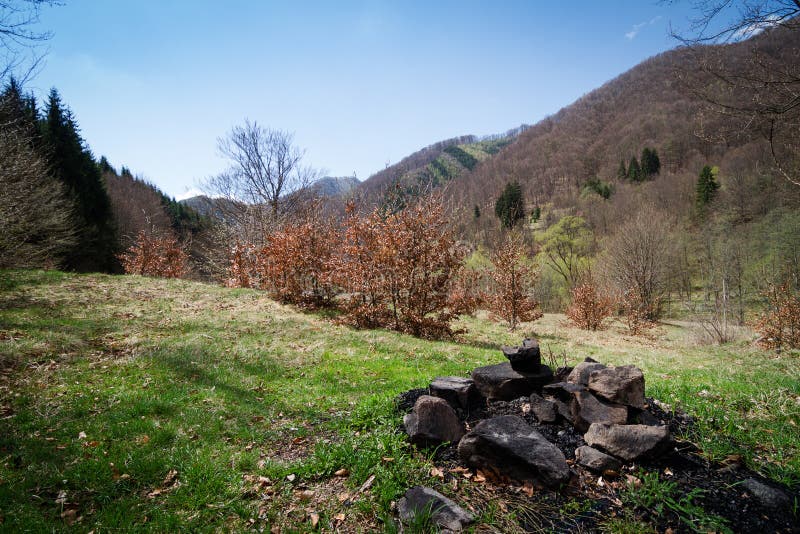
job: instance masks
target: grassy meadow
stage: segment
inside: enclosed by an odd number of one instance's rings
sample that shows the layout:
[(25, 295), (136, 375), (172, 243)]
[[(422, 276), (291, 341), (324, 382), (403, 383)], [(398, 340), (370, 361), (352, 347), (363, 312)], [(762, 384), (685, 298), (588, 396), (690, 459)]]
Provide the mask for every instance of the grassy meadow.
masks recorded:
[[(224, 531), (308, 532), (313, 530), (351, 532), (393, 531), (393, 504), (409, 486), (423, 482), (453, 497), (459, 492), (480, 494), (477, 484), (465, 479), (457, 491), (431, 476), (431, 453), (410, 448), (398, 430), (401, 419), (392, 406), (394, 397), (407, 389), (426, 386), (436, 375), (466, 375), (476, 366), (503, 361), (499, 346), (532, 334), (539, 336), (546, 360), (573, 365), (588, 356), (605, 363), (638, 365), (645, 373), (648, 394), (698, 418), (691, 435), (681, 437), (693, 441), (712, 459), (741, 454), (751, 468), (785, 484), (800, 482), (800, 352), (769, 353), (753, 347), (749, 340), (718, 346), (704, 344), (691, 322), (667, 322), (649, 337), (632, 338), (618, 322), (597, 333), (568, 327), (562, 315), (552, 314), (513, 333), (482, 315), (462, 320), (467, 332), (454, 340), (428, 341), (384, 330), (356, 330), (336, 324), (328, 315), (303, 313), (274, 303), (262, 292), (183, 281), (149, 279), (133, 276), (81, 275), (39, 271), (0, 271), (0, 529), (11, 532)], [(509, 531), (495, 503), (473, 499), (479, 531)]]

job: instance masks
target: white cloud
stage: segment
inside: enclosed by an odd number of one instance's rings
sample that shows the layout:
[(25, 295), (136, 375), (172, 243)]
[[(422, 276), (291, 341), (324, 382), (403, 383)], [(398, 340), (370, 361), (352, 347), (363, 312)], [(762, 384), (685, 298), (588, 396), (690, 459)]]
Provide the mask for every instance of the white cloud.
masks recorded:
[(757, 22), (738, 29), (731, 35), (733, 40), (744, 40), (759, 34), (766, 29), (775, 25), (783, 19), (778, 15), (772, 14), (766, 20)]
[(640, 32), (644, 28), (647, 26), (652, 25), (659, 21), (662, 17), (659, 15), (647, 21), (636, 24), (634, 24), (629, 32), (625, 33), (625, 37), (629, 40), (633, 40)]

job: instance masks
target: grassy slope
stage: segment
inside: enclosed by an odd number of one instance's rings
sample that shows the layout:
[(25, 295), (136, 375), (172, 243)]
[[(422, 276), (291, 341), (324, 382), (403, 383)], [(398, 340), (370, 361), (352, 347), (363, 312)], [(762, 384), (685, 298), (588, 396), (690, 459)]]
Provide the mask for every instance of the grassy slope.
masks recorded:
[[(257, 291), (228, 289), (189, 282), (44, 272), (0, 272), (0, 413), (0, 529), (50, 531), (72, 524), (77, 530), (130, 527), (156, 531), (241, 529), (282, 524), (285, 531), (307, 531), (314, 513), (320, 515), (320, 525), (351, 531), (375, 531), (390, 512), (390, 505), (409, 484), (430, 481), (428, 457), (407, 447), (396, 429), (400, 418), (392, 413), (391, 398), (408, 388), (425, 386), (435, 375), (466, 375), (474, 366), (501, 361), (498, 344), (517, 341), (524, 331), (512, 334), (482, 318), (465, 321), (471, 332), (458, 342), (429, 342), (385, 331), (357, 331), (277, 305)], [(694, 347), (685, 327), (665, 326), (658, 341), (630, 339), (615, 326), (601, 333), (587, 333), (564, 326), (562, 316), (549, 315), (533, 326), (547, 350), (574, 363), (589, 355), (603, 362), (636, 364), (644, 369), (650, 395), (685, 409), (702, 420), (696, 440), (713, 456), (742, 453), (753, 466), (784, 482), (800, 479), (800, 376), (797, 353), (775, 356), (741, 345)], [(361, 493), (357, 489), (374, 474), (372, 487)], [(489, 520), (494, 508), (487, 502), (482, 519)], [(333, 474), (345, 467), (350, 476), (338, 477)], [(177, 482), (164, 480), (175, 469)]]

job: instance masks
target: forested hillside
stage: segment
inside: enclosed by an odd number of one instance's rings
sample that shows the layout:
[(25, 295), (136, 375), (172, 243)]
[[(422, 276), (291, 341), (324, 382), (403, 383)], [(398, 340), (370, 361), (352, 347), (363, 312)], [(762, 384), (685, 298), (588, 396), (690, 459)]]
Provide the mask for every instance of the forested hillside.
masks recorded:
[(437, 187), (443, 186), (467, 174), (474, 169), (482, 162), (513, 142), (520, 133), (528, 127), (524, 125), (502, 134), (481, 139), (473, 135), (462, 136), (439, 142), (424, 148), (372, 175), (360, 185), (359, 190), (372, 202), (379, 202), (384, 192), (391, 189), (393, 194), (415, 196)]
[[(666, 208), (684, 214), (692, 207), (692, 188), (702, 167), (707, 164), (719, 166), (725, 187), (733, 195), (742, 195), (740, 179), (767, 180), (772, 170), (766, 132), (746, 128), (731, 114), (719, 113), (703, 97), (714, 82), (712, 75), (701, 70), (703, 58), (698, 54), (713, 51), (718, 62), (736, 67), (738, 77), (747, 78), (757, 67), (752, 64), (754, 49), (778, 64), (797, 65), (800, 32), (777, 28), (740, 43), (707, 47), (700, 52), (685, 46), (651, 58), (523, 132), (517, 141), (479, 165), (450, 190), (459, 205), (467, 208), (464, 213), (468, 218), (476, 204), (490, 212), (492, 203), (507, 183), (516, 181), (521, 184), (529, 207), (549, 203), (559, 207), (574, 207), (584, 185), (592, 180), (621, 184), (619, 169), (649, 146), (657, 150), (661, 164), (661, 178), (670, 182), (656, 187), (672, 190), (671, 197), (683, 195), (683, 199), (662, 199)], [(782, 196), (780, 183), (767, 188), (753, 184), (749, 188), (749, 207), (740, 206), (740, 216), (749, 219)]]

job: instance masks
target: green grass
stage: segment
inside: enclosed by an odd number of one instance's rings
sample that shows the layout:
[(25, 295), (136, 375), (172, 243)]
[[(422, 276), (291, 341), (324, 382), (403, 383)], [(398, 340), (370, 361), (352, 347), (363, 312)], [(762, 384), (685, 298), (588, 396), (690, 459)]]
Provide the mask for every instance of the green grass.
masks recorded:
[(640, 472), (640, 484), (637, 488), (631, 483), (626, 491), (622, 495), (624, 502), (630, 506), (642, 508), (659, 517), (669, 514), (676, 516), (683, 525), (691, 531), (700, 533), (713, 532), (728, 533), (732, 532), (724, 520), (712, 514), (708, 513), (694, 501), (702, 496), (703, 491), (696, 488), (682, 495), (675, 482), (661, 479), (659, 473), (655, 472), (650, 473)]
[[(34, 271), (0, 271), (0, 530), (25, 531), (136, 529), (148, 531), (234, 531), (279, 526), (286, 532), (310, 530), (312, 513), (319, 516), (319, 528), (358, 531), (391, 530), (392, 504), (411, 484), (426, 483), (457, 499), (454, 490), (430, 478), (429, 454), (410, 448), (397, 430), (401, 418), (393, 411), (393, 397), (409, 388), (426, 386), (436, 375), (467, 375), (472, 368), (503, 359), (497, 348), (535, 330), (547, 352), (574, 363), (589, 355), (603, 362), (636, 364), (645, 371), (648, 393), (696, 415), (701, 421), (691, 438), (712, 458), (742, 453), (749, 465), (780, 481), (799, 480), (800, 390), (797, 353), (768, 354), (744, 344), (709, 347), (696, 346), (684, 327), (667, 326), (656, 341), (631, 338), (617, 325), (595, 334), (565, 326), (561, 315), (551, 315), (513, 334), (481, 315), (463, 321), (470, 333), (455, 341), (426, 341), (384, 330), (351, 330), (319, 315), (301, 313), (274, 303), (260, 292), (181, 281)], [(493, 518), (494, 503), (488, 501), (477, 516)]]

